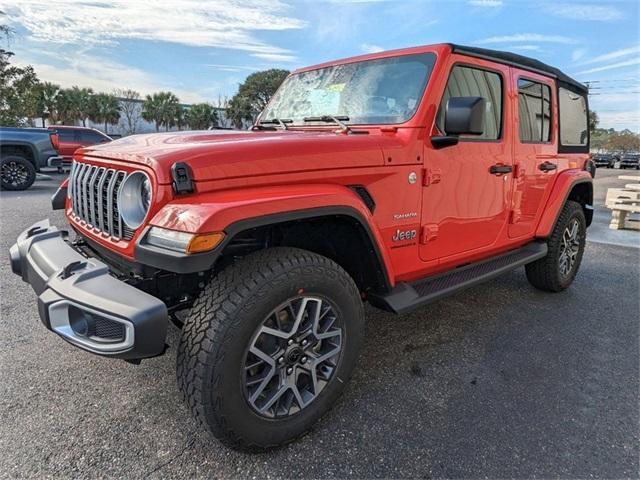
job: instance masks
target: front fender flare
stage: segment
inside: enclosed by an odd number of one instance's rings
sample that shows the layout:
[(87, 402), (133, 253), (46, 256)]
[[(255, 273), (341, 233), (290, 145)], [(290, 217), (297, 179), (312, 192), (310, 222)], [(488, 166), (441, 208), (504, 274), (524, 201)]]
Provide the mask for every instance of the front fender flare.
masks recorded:
[[(348, 216), (359, 222), (366, 233), (377, 256), (378, 263), (389, 288), (393, 287), (393, 276), (392, 265), (381, 235), (370, 212), (358, 195), (345, 186), (330, 184), (302, 184), (293, 186), (256, 187), (237, 190), (219, 191), (176, 199), (166, 205), (152, 218), (148, 225), (192, 233), (225, 232), (225, 241), (213, 251), (194, 255), (170, 254), (171, 262), (158, 264), (158, 250), (143, 243), (145, 235), (141, 236), (135, 250), (135, 258), (142, 263), (180, 273), (205, 270), (211, 268), (226, 245), (235, 235), (248, 229), (283, 222), (330, 216)], [(155, 255), (149, 256), (150, 251), (155, 250)]]

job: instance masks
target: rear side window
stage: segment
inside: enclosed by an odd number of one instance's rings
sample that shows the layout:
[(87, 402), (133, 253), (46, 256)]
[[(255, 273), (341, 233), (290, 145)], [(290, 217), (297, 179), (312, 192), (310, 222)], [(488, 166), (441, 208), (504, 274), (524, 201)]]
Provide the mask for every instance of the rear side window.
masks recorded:
[(80, 139), (81, 143), (89, 144), (93, 144), (98, 143), (104, 139), (105, 138), (98, 134), (94, 132), (90, 131), (81, 131), (80, 134)]
[(452, 70), (440, 105), (437, 120), (437, 126), (444, 133), (444, 119), (446, 103), (449, 98), (454, 97), (479, 96), (485, 98), (486, 102), (484, 134), (480, 135), (465, 135), (460, 138), (495, 140), (501, 137), (502, 113), (502, 81), (500, 75), (496, 73), (480, 69), (463, 66), (455, 66)]
[(542, 142), (550, 142), (551, 105), (551, 91), (549, 86), (536, 82), (525, 79), (518, 79), (519, 136), (522, 143)]
[(567, 89), (560, 87), (558, 92), (559, 102), (560, 132), (560, 143), (564, 146), (577, 146), (575, 147), (587, 146), (588, 138), (588, 112), (586, 100), (584, 96)]
[(58, 132), (59, 140), (63, 142), (73, 142), (77, 141), (75, 131), (70, 129), (61, 129), (56, 131)]

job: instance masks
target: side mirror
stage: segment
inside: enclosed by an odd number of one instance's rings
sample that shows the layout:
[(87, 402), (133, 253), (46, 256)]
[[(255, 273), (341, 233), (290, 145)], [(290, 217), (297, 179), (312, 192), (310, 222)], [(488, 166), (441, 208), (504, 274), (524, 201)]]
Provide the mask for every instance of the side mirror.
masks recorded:
[(442, 136), (434, 136), (431, 140), (435, 148), (441, 148), (457, 144), (459, 135), (481, 135), (484, 131), (484, 124), (486, 105), (486, 100), (482, 97), (473, 97), (453, 97), (449, 98), (445, 107), (445, 128), (446, 135)]

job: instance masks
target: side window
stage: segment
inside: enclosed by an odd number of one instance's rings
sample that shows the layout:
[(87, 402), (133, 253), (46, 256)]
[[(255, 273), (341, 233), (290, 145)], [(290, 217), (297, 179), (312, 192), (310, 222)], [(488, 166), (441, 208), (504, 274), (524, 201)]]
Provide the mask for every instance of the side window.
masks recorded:
[(80, 141), (81, 143), (90, 144), (94, 144), (99, 143), (102, 139), (103, 137), (93, 132), (89, 131), (81, 131), (80, 134)]
[(536, 82), (524, 79), (518, 79), (518, 86), (519, 133), (521, 142), (546, 142), (550, 141), (551, 106), (551, 92), (549, 86)]
[(588, 139), (588, 118), (587, 105), (585, 97), (570, 90), (560, 87), (558, 95), (559, 99), (560, 131), (560, 144), (566, 146), (586, 146)]
[(437, 126), (444, 134), (444, 117), (447, 100), (452, 97), (478, 96), (486, 99), (485, 127), (483, 135), (466, 135), (461, 138), (496, 140), (501, 137), (502, 113), (502, 81), (500, 75), (496, 73), (480, 69), (463, 66), (455, 66), (452, 70), (440, 105), (437, 117)]
[(59, 129), (61, 130), (57, 130), (57, 131), (60, 141), (65, 142), (72, 142), (76, 141), (74, 137), (74, 131), (69, 129)]

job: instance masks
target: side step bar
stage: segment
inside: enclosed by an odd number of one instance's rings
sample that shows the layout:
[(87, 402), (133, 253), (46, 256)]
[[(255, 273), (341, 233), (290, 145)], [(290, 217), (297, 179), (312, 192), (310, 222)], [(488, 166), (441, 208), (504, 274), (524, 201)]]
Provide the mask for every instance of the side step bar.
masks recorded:
[(398, 283), (389, 294), (382, 296), (372, 296), (368, 299), (375, 306), (396, 313), (405, 313), (429, 303), (470, 287), (497, 277), (509, 271), (544, 257), (547, 253), (547, 244), (540, 242), (534, 242), (525, 246), (485, 260), (456, 268), (450, 271), (410, 283)]

